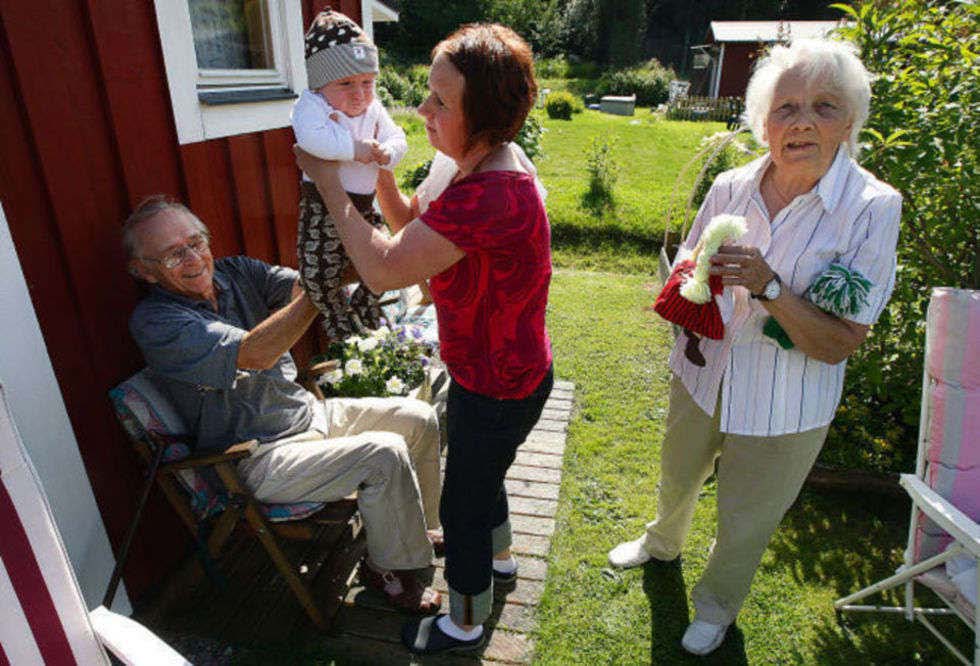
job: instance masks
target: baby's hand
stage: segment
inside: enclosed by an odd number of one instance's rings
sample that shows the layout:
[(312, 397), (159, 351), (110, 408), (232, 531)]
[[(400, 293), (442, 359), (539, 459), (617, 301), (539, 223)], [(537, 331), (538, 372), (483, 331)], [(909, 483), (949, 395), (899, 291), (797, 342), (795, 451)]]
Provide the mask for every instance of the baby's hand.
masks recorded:
[(360, 162), (367, 164), (374, 161), (374, 152), (378, 145), (376, 141), (372, 139), (367, 140), (354, 140), (354, 160)]
[(381, 165), (386, 165), (390, 163), (391, 157), (389, 150), (380, 144), (376, 143), (372, 150), (372, 160)]

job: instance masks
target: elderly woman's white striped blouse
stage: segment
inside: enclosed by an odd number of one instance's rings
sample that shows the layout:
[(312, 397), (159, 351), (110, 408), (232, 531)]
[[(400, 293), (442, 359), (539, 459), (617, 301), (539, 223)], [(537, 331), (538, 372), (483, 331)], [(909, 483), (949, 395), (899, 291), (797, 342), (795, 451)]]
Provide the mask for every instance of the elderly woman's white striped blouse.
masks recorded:
[[(796, 198), (771, 221), (758, 189), (770, 159), (768, 155), (740, 168), (719, 175), (708, 194), (683, 248), (693, 248), (706, 224), (719, 213), (744, 215), (749, 232), (737, 243), (759, 247), (770, 267), (780, 275), (784, 287), (799, 295), (832, 263), (840, 263), (863, 274), (873, 285), (865, 308), (849, 319), (868, 326), (875, 322), (889, 299), (895, 281), (896, 251), (902, 197), (892, 188), (858, 166), (842, 147), (828, 171), (813, 190)], [(768, 313), (743, 287), (733, 287), (734, 309), (723, 340), (701, 339), (700, 346), (707, 363), (702, 369), (689, 362), (684, 355), (685, 337), (678, 339), (670, 358), (670, 365), (700, 407), (712, 416), (720, 396), (721, 432), (758, 436), (773, 436), (804, 431), (830, 424), (840, 400), (846, 361), (833, 366), (809, 357), (797, 349), (784, 350), (761, 332)]]

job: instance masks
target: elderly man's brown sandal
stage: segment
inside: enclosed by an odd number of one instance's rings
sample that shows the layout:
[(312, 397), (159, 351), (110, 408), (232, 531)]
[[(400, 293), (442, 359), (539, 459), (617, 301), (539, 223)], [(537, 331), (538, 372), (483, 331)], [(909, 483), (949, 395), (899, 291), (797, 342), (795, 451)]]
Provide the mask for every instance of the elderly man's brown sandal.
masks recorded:
[(380, 572), (372, 568), (365, 559), (360, 563), (359, 578), (363, 584), (384, 594), (390, 604), (398, 609), (415, 614), (428, 615), (437, 613), (440, 609), (442, 597), (439, 592), (423, 585), (411, 570), (396, 570)]

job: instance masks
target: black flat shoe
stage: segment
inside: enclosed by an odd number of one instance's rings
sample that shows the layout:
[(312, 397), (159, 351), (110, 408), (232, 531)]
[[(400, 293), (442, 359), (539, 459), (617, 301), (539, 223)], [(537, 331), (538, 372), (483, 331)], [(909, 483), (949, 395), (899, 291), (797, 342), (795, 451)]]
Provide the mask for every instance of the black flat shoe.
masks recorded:
[(437, 624), (437, 620), (446, 614), (439, 615), (411, 621), (402, 626), (402, 642), (412, 653), (420, 655), (455, 652), (470, 652), (478, 650), (484, 647), (487, 641), (487, 633), (486, 628), (477, 639), (466, 641), (453, 638), (444, 633)]

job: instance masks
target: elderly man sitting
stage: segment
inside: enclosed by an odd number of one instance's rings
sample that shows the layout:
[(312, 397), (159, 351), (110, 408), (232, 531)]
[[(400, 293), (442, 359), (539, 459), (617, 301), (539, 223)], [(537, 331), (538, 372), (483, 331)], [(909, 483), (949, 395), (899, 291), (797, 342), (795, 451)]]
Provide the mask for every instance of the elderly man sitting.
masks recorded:
[(437, 528), (440, 489), (438, 422), (432, 407), (420, 401), (401, 398), (320, 401), (294, 381), (297, 369), (288, 351), (318, 315), (313, 304), (297, 284), (297, 271), (241, 256), (215, 260), (210, 253), (208, 229), (189, 209), (160, 195), (143, 201), (125, 222), (123, 236), (130, 274), (152, 286), (149, 295), (136, 306), (129, 327), (158, 383), (187, 423), (194, 425), (197, 450), (222, 449), (232, 442), (256, 439), (261, 443), (255, 454), (238, 465), (243, 479), (261, 502), (337, 501), (355, 491), (366, 531), (368, 554), (361, 566), (361, 582), (385, 593), (393, 605), (412, 612), (433, 613), (440, 607), (440, 595), (420, 583), (411, 570), (429, 566), (434, 552), (425, 527)]

